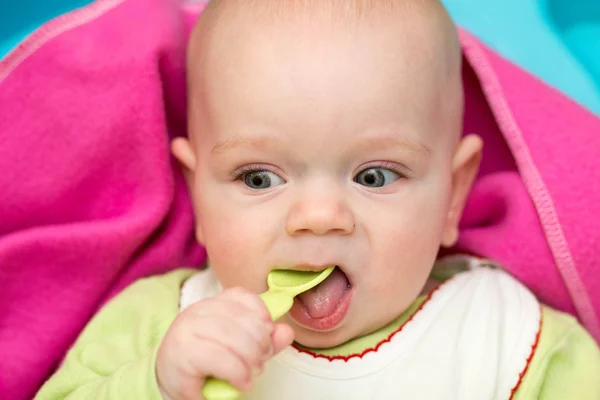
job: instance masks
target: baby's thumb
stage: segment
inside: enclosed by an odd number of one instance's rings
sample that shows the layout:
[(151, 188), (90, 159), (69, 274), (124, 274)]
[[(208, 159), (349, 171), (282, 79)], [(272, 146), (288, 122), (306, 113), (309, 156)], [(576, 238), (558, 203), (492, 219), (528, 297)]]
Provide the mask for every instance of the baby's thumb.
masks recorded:
[(285, 324), (275, 324), (275, 327), (271, 336), (273, 345), (274, 354), (278, 353), (288, 346), (292, 344), (294, 338), (294, 334), (292, 329), (289, 325)]

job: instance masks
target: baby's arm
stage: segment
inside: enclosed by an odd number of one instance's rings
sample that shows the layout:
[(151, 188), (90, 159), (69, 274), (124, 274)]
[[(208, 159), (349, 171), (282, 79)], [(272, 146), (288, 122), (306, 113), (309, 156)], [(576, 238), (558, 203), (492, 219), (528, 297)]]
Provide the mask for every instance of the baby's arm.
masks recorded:
[(160, 342), (177, 315), (181, 283), (193, 274), (194, 270), (178, 270), (166, 275), (144, 279), (136, 282), (111, 301), (92, 319), (68, 354), (60, 368), (42, 388), (36, 396), (39, 400), (62, 399), (134, 399), (163, 400), (155, 382), (155, 360)]
[(589, 334), (579, 325), (573, 317), (548, 308), (544, 308), (542, 328), (540, 339), (533, 358), (519, 388), (515, 394), (514, 400), (526, 400), (530, 399), (553, 400), (575, 399), (580, 400), (600, 400), (600, 349)]

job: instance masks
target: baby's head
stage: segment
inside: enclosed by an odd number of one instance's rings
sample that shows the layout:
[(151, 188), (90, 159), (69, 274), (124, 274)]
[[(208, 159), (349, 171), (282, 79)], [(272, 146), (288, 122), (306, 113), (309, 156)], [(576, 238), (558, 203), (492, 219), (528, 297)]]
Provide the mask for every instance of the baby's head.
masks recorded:
[(180, 138), (172, 144), (174, 153), (185, 167), (195, 209), (198, 240), (206, 247), (212, 268), (225, 287), (242, 286), (259, 293), (266, 289), (266, 276), (272, 268), (318, 270), (336, 264), (339, 270), (314, 292), (297, 301), (286, 319), (294, 329), (297, 341), (309, 347), (329, 347), (376, 330), (394, 319), (414, 301), (425, 285), (440, 246), (452, 246), (457, 240), (459, 218), (479, 163), (482, 142), (475, 136), (461, 137), (463, 113), (460, 48), (454, 26), (438, 0), (213, 0), (204, 11), (192, 36), (188, 62), (189, 102), (189, 141)]

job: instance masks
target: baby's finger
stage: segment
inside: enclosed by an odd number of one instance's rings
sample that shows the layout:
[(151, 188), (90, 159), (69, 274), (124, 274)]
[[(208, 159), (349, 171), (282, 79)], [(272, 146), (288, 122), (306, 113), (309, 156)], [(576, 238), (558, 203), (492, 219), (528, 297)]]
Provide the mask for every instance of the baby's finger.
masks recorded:
[(220, 296), (209, 298), (193, 304), (183, 312), (187, 314), (192, 314), (197, 317), (214, 316), (228, 316), (232, 318), (247, 317), (254, 319), (258, 322), (263, 323), (271, 321), (265, 306), (262, 306), (265, 310), (260, 309), (249, 307), (233, 295), (220, 295)]
[(198, 332), (203, 335), (205, 332), (203, 328), (207, 323), (212, 323), (206, 318), (214, 318), (218, 320), (222, 318), (227, 318), (239, 324), (239, 328), (250, 334), (265, 353), (271, 348), (271, 341), (270, 337), (274, 326), (273, 321), (261, 319), (256, 313), (237, 301), (226, 297), (225, 298), (219, 297), (204, 300), (193, 305), (183, 312), (195, 321), (191, 325), (203, 330)]
[(266, 321), (258, 319), (253, 315), (247, 313), (244, 315), (238, 315), (235, 319), (236, 323), (239, 324), (240, 328), (253, 338), (262, 355), (262, 359), (264, 359), (270, 355), (273, 351), (272, 339), (272, 335), (275, 324), (270, 321)]
[(270, 316), (266, 307), (263, 302), (258, 295), (246, 289), (237, 287), (235, 288), (227, 289), (221, 293), (220, 297), (225, 299), (229, 299), (238, 303), (242, 305), (260, 317), (260, 319), (267, 320), (271, 320)]
[(194, 349), (189, 349), (192, 353), (191, 362), (192, 366), (197, 373), (202, 376), (210, 376), (225, 380), (229, 382), (236, 388), (241, 391), (246, 391), (252, 388), (252, 372), (245, 362), (223, 345), (217, 342), (208, 340), (204, 340), (202, 345)]
[[(245, 330), (266, 350), (270, 345), (270, 338), (274, 325), (272, 321), (263, 319), (252, 310), (235, 300), (226, 297), (224, 298), (216, 298), (208, 299), (201, 304), (197, 303), (184, 312), (194, 315), (194, 319), (210, 317), (218, 318), (225, 317), (238, 322), (241, 328)], [(199, 327), (204, 325), (198, 321), (194, 324)]]
[(274, 354), (278, 353), (293, 343), (294, 337), (294, 333), (292, 329), (289, 325), (285, 324), (275, 324), (273, 332), (271, 336), (273, 345)]
[(235, 353), (238, 358), (245, 362), (248, 367), (254, 370), (261, 370), (264, 359), (264, 354), (270, 343), (271, 333), (266, 327), (262, 327), (264, 331), (260, 337), (265, 338), (258, 342), (253, 334), (249, 333), (237, 320), (224, 316), (211, 316), (213, 317), (198, 320), (193, 333), (196, 338), (200, 340), (208, 340), (219, 344), (228, 349), (228, 351)]

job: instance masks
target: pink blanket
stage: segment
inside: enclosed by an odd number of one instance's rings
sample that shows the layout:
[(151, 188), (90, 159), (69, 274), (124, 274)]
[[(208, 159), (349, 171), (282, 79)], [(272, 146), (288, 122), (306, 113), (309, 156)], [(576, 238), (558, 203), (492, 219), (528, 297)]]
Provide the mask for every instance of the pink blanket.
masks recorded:
[[(184, 184), (167, 148), (170, 137), (185, 134), (184, 49), (190, 25), (200, 8), (189, 3), (180, 8), (173, 0), (98, 0), (91, 5), (60, 17), (43, 26), (0, 62), (0, 399), (30, 399), (92, 315), (105, 300), (135, 279), (186, 265), (201, 265), (206, 255), (193, 241), (192, 214)], [(576, 315), (599, 341), (600, 283), (600, 159), (593, 153), (600, 148), (600, 121), (577, 105), (481, 45), (476, 39), (463, 31), (467, 96), (466, 131), (482, 134), (486, 144), (483, 167), (464, 216), (462, 237), (458, 249), (498, 259), (546, 303)]]

